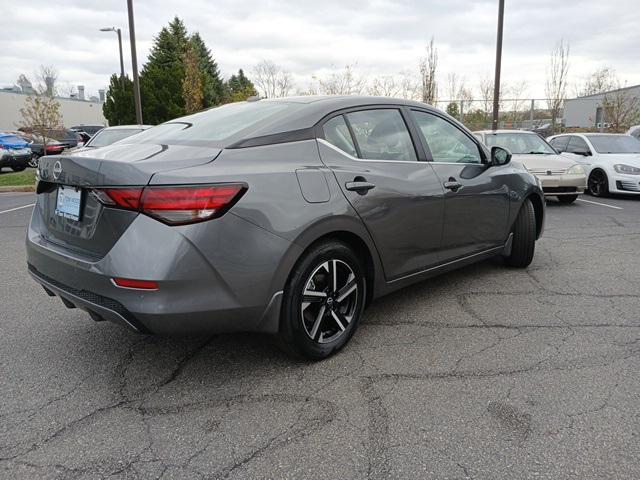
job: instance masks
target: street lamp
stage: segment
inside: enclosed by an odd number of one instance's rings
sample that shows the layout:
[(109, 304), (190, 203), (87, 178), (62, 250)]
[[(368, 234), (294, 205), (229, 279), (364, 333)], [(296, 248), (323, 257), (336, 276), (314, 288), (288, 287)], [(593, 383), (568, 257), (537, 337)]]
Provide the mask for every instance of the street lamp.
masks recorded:
[(101, 32), (113, 32), (117, 33), (119, 45), (120, 64), (121, 72), (121, 81), (124, 81), (124, 68), (123, 55), (122, 46), (121, 29), (113, 27), (105, 27), (100, 29)]

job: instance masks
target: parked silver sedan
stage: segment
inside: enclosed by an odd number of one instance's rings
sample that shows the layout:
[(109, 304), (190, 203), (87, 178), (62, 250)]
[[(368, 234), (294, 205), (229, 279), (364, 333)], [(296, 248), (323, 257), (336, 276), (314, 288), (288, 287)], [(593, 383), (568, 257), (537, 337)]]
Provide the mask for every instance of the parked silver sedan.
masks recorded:
[(480, 140), (488, 146), (500, 146), (509, 150), (513, 155), (515, 160), (520, 162), (541, 181), (545, 196), (556, 196), (561, 203), (573, 203), (586, 189), (586, 176), (584, 168), (577, 162), (560, 155), (553, 147), (537, 134), (533, 132), (510, 130), (486, 130), (473, 132)]

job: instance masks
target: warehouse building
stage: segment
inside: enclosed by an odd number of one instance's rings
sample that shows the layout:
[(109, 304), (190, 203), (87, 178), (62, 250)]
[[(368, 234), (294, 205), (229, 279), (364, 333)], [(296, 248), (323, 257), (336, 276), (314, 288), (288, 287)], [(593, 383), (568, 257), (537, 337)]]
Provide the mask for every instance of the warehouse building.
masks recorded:
[(610, 123), (606, 117), (603, 105), (604, 98), (624, 98), (626, 102), (640, 99), (640, 85), (636, 85), (597, 94), (565, 100), (564, 107), (564, 126), (570, 128), (608, 128)]

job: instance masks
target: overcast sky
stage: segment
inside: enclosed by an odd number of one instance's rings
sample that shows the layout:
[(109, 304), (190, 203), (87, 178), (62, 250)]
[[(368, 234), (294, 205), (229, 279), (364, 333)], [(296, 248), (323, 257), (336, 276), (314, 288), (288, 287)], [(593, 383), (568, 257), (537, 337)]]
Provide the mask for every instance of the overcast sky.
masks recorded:
[[(285, 0), (256, 1), (252, 0), (134, 0), (139, 64), (144, 64), (154, 35), (177, 14), (184, 20), (190, 32), (199, 31), (214, 55), (225, 77), (242, 67), (250, 74), (252, 66), (263, 59), (272, 60), (292, 73), (297, 84), (304, 88), (314, 74), (321, 76), (355, 62), (361, 76), (415, 72), (428, 40), (433, 36), (439, 52), (438, 78), (443, 84), (449, 71), (464, 77), (469, 87), (476, 88), (481, 77), (493, 75), (498, 0), (425, 0), (421, 1)], [(528, 81), (528, 96), (543, 97), (546, 64), (553, 45), (562, 37), (571, 45), (570, 94), (574, 93), (573, 83), (580, 82), (590, 72), (605, 65), (615, 69), (620, 79), (632, 84), (640, 84), (640, 10), (638, 0), (506, 0), (503, 75), (504, 82)], [(50, 64), (57, 68), (61, 85), (85, 84), (90, 95), (107, 85), (110, 74), (119, 71), (116, 34), (99, 32), (100, 27), (115, 26), (123, 29), (126, 72), (131, 70), (125, 0), (3, 0), (3, 20), (0, 32), (0, 86), (10, 86), (21, 72), (31, 76), (40, 64)]]

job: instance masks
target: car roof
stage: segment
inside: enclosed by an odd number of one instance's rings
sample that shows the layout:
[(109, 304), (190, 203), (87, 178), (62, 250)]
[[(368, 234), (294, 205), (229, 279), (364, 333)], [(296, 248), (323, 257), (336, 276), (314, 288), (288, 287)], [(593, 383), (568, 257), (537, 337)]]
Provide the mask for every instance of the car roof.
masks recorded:
[(131, 129), (140, 129), (145, 130), (154, 126), (150, 125), (141, 125), (133, 124), (131, 125), (120, 125), (114, 126), (104, 127), (100, 130), (112, 130)]
[(534, 132), (526, 130), (504, 129), (501, 129), (497, 130), (481, 130), (475, 131), (472, 133), (477, 134), (512, 134), (514, 133), (523, 134), (535, 135), (540, 136), (535, 132)]

